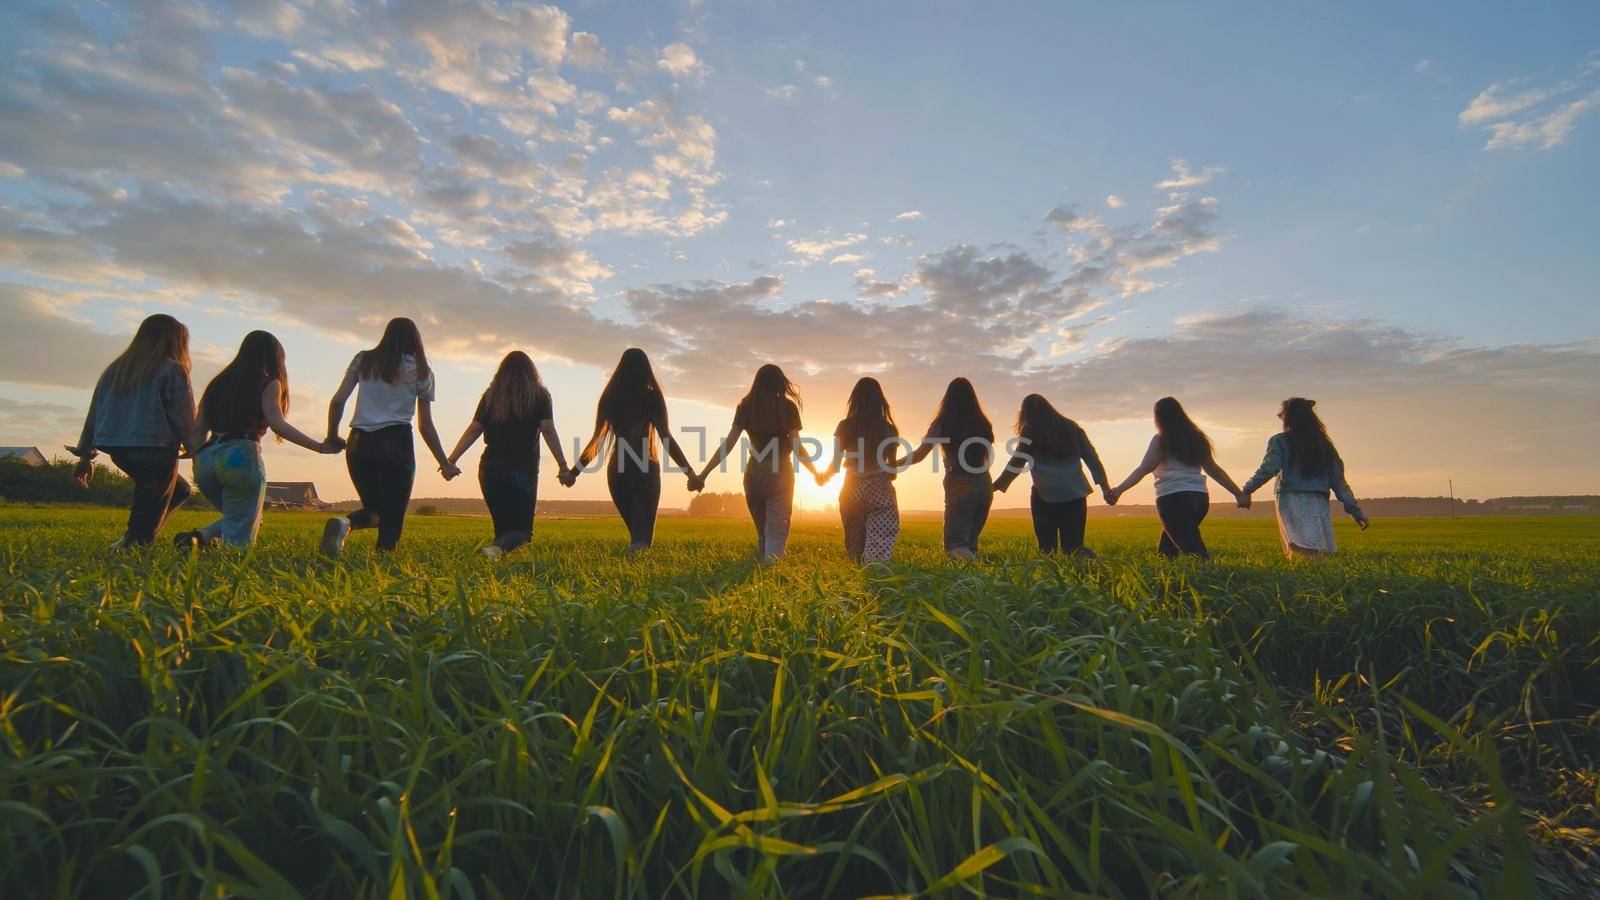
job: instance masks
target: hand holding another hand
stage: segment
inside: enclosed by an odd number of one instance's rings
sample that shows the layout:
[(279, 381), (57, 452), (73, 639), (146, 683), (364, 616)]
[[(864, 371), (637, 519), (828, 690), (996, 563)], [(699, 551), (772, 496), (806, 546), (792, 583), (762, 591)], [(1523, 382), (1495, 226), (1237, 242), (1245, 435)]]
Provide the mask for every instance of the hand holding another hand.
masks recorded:
[(1247, 510), (1251, 508), (1251, 495), (1242, 491), (1235, 494), (1236, 503), (1238, 508)]
[(832, 472), (827, 470), (815, 472), (815, 479), (818, 486), (824, 486), (831, 477)]
[(580, 470), (575, 466), (570, 468), (564, 469), (558, 474), (558, 482), (565, 487), (570, 488), (574, 485)]
[(1121, 494), (1117, 490), (1103, 487), (1102, 490), (1104, 499), (1108, 506), (1115, 506), (1120, 498)]
[(73, 479), (82, 487), (86, 488), (92, 483), (94, 472), (94, 466), (92, 460), (86, 456), (78, 460), (73, 469)]
[(461, 469), (453, 462), (446, 460), (440, 465), (440, 472), (445, 480), (449, 481), (461, 474)]
[(691, 472), (687, 478), (687, 488), (692, 493), (698, 493), (704, 489), (705, 481), (703, 477), (695, 473)]

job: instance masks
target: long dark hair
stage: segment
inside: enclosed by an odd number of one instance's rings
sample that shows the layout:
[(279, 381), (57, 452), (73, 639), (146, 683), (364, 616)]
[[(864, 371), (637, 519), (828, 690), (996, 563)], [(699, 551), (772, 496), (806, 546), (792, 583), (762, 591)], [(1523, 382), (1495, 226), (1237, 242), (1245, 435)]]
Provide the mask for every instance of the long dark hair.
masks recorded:
[(839, 433), (840, 440), (849, 446), (845, 449), (856, 449), (855, 445), (859, 443), (869, 458), (876, 459), (880, 448), (885, 441), (897, 438), (899, 434), (881, 384), (874, 377), (862, 377), (857, 381), (848, 398), (846, 416)]
[(1209, 439), (1187, 414), (1177, 399), (1169, 396), (1157, 401), (1154, 407), (1154, 418), (1163, 452), (1166, 456), (1183, 463), (1197, 465), (1210, 458), (1213, 449)]
[(1323, 423), (1315, 411), (1315, 401), (1299, 397), (1293, 397), (1283, 401), (1280, 413), (1284, 428), (1289, 440), (1289, 466), (1293, 466), (1300, 475), (1315, 477), (1324, 473), (1336, 451)]
[(189, 332), (186, 326), (170, 315), (154, 314), (143, 320), (127, 348), (108, 365), (102, 376), (113, 395), (127, 395), (148, 383), (162, 364), (169, 361), (177, 362), (187, 374), (191, 368), (189, 349)]
[(667, 414), (664, 395), (647, 355), (641, 348), (630, 348), (624, 351), (600, 395), (596, 412), (596, 434), (602, 440), (608, 433), (620, 440), (646, 439), (651, 460), (656, 458), (655, 438), (657, 429), (667, 429)]
[(1035, 456), (1053, 458), (1070, 458), (1080, 455), (1082, 430), (1078, 423), (1062, 414), (1042, 395), (1035, 393), (1026, 396), (1021, 403), (1015, 428), (1016, 434), (1028, 442), (1028, 451)]
[[(974, 387), (967, 377), (957, 377), (949, 383), (930, 427), (938, 429), (939, 435), (949, 441), (942, 449), (947, 463), (955, 459), (959, 451), (965, 468), (972, 469), (985, 467), (990, 458), (989, 451), (994, 439), (993, 425), (982, 409)], [(973, 442), (962, 451), (962, 445), (969, 440)]]
[(762, 366), (756, 372), (750, 388), (746, 394), (739, 402), (738, 409), (746, 425), (766, 434), (786, 431), (796, 424), (786, 413), (786, 404), (792, 404), (797, 412), (803, 405), (796, 385), (790, 380), (779, 366), (770, 363)]
[(531, 417), (539, 407), (548, 405), (550, 395), (530, 357), (521, 350), (508, 352), (503, 359), (481, 401), (488, 422), (500, 423)]
[(407, 355), (414, 358), (416, 377), (419, 381), (425, 380), (430, 373), (419, 329), (411, 318), (397, 317), (389, 321), (378, 344), (363, 354), (359, 369), (360, 377), (367, 379), (375, 378), (391, 385), (398, 383), (402, 376), (403, 360)]
[(199, 416), (214, 433), (244, 432), (258, 426), (262, 418), (262, 391), (275, 379), (279, 386), (277, 403), (280, 411), (286, 414), (291, 404), (284, 349), (279, 340), (269, 332), (255, 329), (243, 338), (236, 355), (210, 382), (203, 393), (199, 405)]

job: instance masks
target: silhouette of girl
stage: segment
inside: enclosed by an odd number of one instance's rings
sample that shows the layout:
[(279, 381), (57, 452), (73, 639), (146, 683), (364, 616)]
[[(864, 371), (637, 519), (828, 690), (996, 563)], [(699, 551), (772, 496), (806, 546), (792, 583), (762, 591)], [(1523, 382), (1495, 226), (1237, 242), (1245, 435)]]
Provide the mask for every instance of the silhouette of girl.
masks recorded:
[(393, 550), (400, 539), (416, 472), (411, 420), (415, 414), (421, 435), (447, 481), (460, 472), (445, 456), (430, 412), (436, 387), (418, 328), (410, 318), (391, 319), (376, 347), (355, 354), (329, 406), (327, 439), (336, 441), (347, 398), (355, 391), (357, 399), (348, 440), (347, 467), (363, 507), (348, 515), (328, 520), (320, 546), (326, 555), (338, 556), (351, 530), (377, 528), (376, 550)]
[(173, 513), (187, 501), (193, 490), (177, 472), (180, 448), (191, 454), (196, 450), (192, 429), (195, 410), (190, 379), (189, 330), (174, 317), (158, 313), (143, 320), (128, 347), (105, 369), (96, 384), (79, 441), (67, 449), (79, 458), (73, 472), (75, 480), (86, 488), (92, 481), (97, 450), (106, 450), (113, 462), (133, 481), (133, 500), (124, 535), (111, 545), (115, 549), (148, 545)]
[(540, 458), (538, 441), (541, 435), (559, 467), (559, 479), (564, 482), (570, 472), (553, 421), (552, 398), (527, 353), (512, 350), (504, 358), (448, 460), (453, 466), (481, 435), (486, 445), (479, 462), (478, 481), (493, 524), (495, 540), (483, 550), (484, 555), (494, 559), (529, 542), (535, 516)]
[(1041, 394), (1029, 394), (1021, 403), (1015, 428), (1018, 443), (1002, 474), (995, 482), (995, 489), (1004, 492), (1021, 472), (1031, 469), (1033, 485), (1030, 497), (1030, 507), (1036, 539), (1042, 554), (1058, 552), (1094, 557), (1084, 545), (1088, 496), (1092, 490), (1082, 471), (1085, 464), (1104, 494), (1109, 495), (1105, 470), (1092, 443), (1077, 422), (1062, 415)]
[(274, 335), (257, 329), (245, 336), (234, 359), (211, 381), (201, 396), (194, 432), (202, 446), (192, 463), (196, 485), (222, 517), (206, 526), (177, 535), (174, 542), (181, 547), (208, 547), (220, 541), (237, 546), (248, 546), (256, 541), (268, 483), (259, 443), (267, 431), (315, 453), (338, 453), (345, 444), (336, 438), (318, 442), (284, 420), (291, 404), (284, 348)]
[(950, 382), (924, 438), (907, 462), (913, 465), (925, 458), (935, 446), (941, 446), (944, 468), (944, 523), (943, 540), (945, 552), (952, 557), (971, 559), (977, 554), (979, 536), (984, 528), (992, 505), (994, 488), (989, 472), (994, 436), (993, 425), (982, 409), (972, 383), (966, 377), (957, 377)]
[(863, 377), (855, 385), (849, 397), (846, 416), (836, 427), (834, 452), (830, 463), (816, 476), (819, 484), (824, 484), (844, 464), (846, 471), (846, 480), (840, 495), (840, 508), (846, 552), (854, 560), (869, 563), (888, 561), (899, 533), (899, 518), (892, 460), (902, 444), (891, 411), (880, 384), (875, 378)]
[(1209, 554), (1200, 532), (1200, 525), (1210, 509), (1206, 478), (1208, 474), (1232, 494), (1242, 509), (1248, 507), (1248, 500), (1228, 474), (1215, 461), (1210, 440), (1190, 418), (1176, 398), (1164, 397), (1154, 405), (1154, 417), (1156, 430), (1141, 461), (1122, 483), (1109, 493), (1108, 502), (1115, 504), (1122, 494), (1140, 482), (1147, 474), (1154, 473), (1157, 512), (1163, 527), (1157, 550), (1170, 559), (1186, 553), (1208, 559)]
[(809, 456), (802, 453), (799, 441), (801, 400), (797, 388), (777, 365), (767, 364), (758, 369), (749, 390), (737, 406), (729, 433), (691, 484), (693, 491), (702, 488), (709, 474), (735, 447), (741, 434), (749, 434), (750, 451), (744, 470), (744, 493), (747, 506), (757, 531), (758, 554), (763, 561), (773, 561), (783, 557), (791, 525), (794, 487), (793, 459), (798, 456), (802, 464), (816, 477), (818, 471)]
[(610, 455), (607, 465), (607, 484), (613, 502), (630, 533), (630, 553), (651, 547), (661, 488), (661, 471), (656, 446), (657, 439), (666, 449), (673, 463), (688, 473), (691, 490), (697, 483), (687, 458), (670, 433), (665, 398), (645, 351), (632, 347), (622, 354), (598, 400), (594, 432), (565, 481), (570, 488), (581, 470), (586, 467), (610, 444)]
[(1336, 550), (1328, 499), (1330, 490), (1364, 532), (1370, 522), (1359, 506), (1345, 475), (1344, 464), (1315, 409), (1315, 401), (1295, 396), (1283, 401), (1278, 416), (1283, 424), (1283, 431), (1270, 437), (1263, 462), (1242, 488), (1245, 506), (1251, 494), (1276, 475), (1276, 512), (1283, 544), (1287, 555), (1316, 559)]

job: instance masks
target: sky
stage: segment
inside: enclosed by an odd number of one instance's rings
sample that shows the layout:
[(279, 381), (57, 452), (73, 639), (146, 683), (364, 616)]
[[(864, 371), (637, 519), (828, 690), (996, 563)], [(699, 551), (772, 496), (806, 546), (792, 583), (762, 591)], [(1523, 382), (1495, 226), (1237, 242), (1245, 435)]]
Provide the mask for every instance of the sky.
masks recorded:
[[(644, 347), (658, 368), (675, 429), (725, 433), (732, 410), (759, 364), (776, 361), (799, 384), (807, 434), (831, 435), (851, 384), (869, 373), (884, 383), (903, 434), (925, 430), (946, 383), (970, 376), (999, 432), (1009, 434), (1022, 395), (1039, 391), (1084, 425), (1117, 481), (1140, 460), (1156, 398), (1177, 395), (1216, 443), (1219, 462), (1241, 481), (1255, 469), (1284, 396), (1313, 397), (1362, 496), (1600, 493), (1600, 5), (1572, 3), (9, 2), (0, 8), (0, 441), (53, 451), (75, 438), (96, 376), (146, 315), (167, 311), (192, 328), (197, 393), (248, 329), (277, 333), (288, 351), (292, 422), (320, 435), (328, 399), (354, 352), (374, 344), (387, 317), (421, 324), (440, 392), (434, 414), (447, 450), (457, 439), (500, 357), (511, 348), (532, 356), (553, 396), (564, 443), (587, 438), (595, 400), (620, 351)], [(313, 480), (327, 499), (354, 496), (341, 459), (266, 444), (273, 480)], [(420, 463), (416, 496), (475, 494), (474, 448), (455, 481)], [(929, 465), (900, 478), (901, 506), (936, 508), (940, 476)], [(562, 489), (546, 466), (540, 496), (600, 499), (603, 478)], [(801, 483), (797, 501), (821, 507), (836, 492)], [(669, 479), (663, 505), (684, 505), (683, 481)], [(738, 491), (737, 475), (713, 476), (708, 490)]]

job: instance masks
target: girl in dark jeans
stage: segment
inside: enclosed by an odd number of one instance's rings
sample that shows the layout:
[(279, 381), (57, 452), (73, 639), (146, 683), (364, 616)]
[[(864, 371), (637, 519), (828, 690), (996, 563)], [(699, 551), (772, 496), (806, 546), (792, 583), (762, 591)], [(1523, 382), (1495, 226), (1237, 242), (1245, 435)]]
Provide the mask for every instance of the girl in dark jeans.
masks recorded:
[(460, 472), (445, 456), (430, 413), (436, 390), (418, 329), (409, 318), (391, 319), (378, 345), (355, 356), (329, 406), (327, 441), (336, 443), (346, 401), (353, 391), (358, 396), (346, 454), (347, 467), (363, 507), (346, 516), (334, 517), (325, 526), (321, 546), (325, 555), (338, 556), (351, 530), (377, 528), (376, 550), (393, 550), (399, 542), (415, 476), (411, 420), (414, 413), (423, 439), (448, 481)]
[(905, 463), (914, 465), (929, 455), (935, 446), (941, 445), (944, 465), (944, 548), (949, 557), (971, 559), (976, 556), (979, 536), (986, 523), (992, 505), (994, 488), (989, 474), (994, 436), (992, 423), (982, 410), (972, 382), (964, 376), (950, 382), (923, 440)]
[(750, 453), (744, 465), (744, 487), (745, 499), (757, 533), (757, 553), (763, 562), (773, 562), (784, 555), (792, 521), (794, 482), (793, 462), (796, 455), (815, 478), (817, 471), (814, 462), (800, 447), (801, 401), (797, 388), (777, 365), (767, 364), (758, 369), (749, 390), (736, 407), (732, 425), (728, 435), (692, 482), (691, 488), (701, 488), (709, 475), (736, 446), (742, 433), (749, 435)]
[(124, 535), (111, 545), (116, 549), (148, 545), (170, 517), (193, 494), (190, 485), (178, 473), (180, 447), (193, 454), (197, 442), (193, 432), (195, 405), (190, 377), (189, 334), (187, 328), (172, 316), (157, 314), (144, 319), (127, 349), (108, 366), (97, 382), (78, 444), (67, 449), (79, 458), (73, 477), (85, 488), (92, 482), (96, 450), (105, 450), (117, 466), (134, 482), (133, 500)]
[(1103, 493), (1109, 496), (1106, 473), (1095, 448), (1080, 425), (1055, 409), (1041, 394), (1030, 394), (1022, 400), (1016, 425), (1017, 446), (1001, 475), (994, 483), (995, 490), (1004, 492), (1022, 471), (1031, 468), (1033, 484), (1030, 501), (1034, 529), (1040, 552), (1046, 554), (1061, 553), (1090, 557), (1095, 555), (1084, 546), (1088, 497), (1093, 491), (1083, 472), (1085, 465)]
[(520, 350), (507, 353), (481, 399), (472, 419), (448, 458), (453, 466), (481, 434), (486, 444), (479, 465), (479, 484), (493, 524), (495, 539), (482, 553), (495, 559), (529, 541), (536, 510), (539, 455), (538, 439), (542, 436), (559, 468), (561, 481), (566, 479), (568, 468), (553, 421), (552, 400), (531, 359)]
[(644, 350), (633, 348), (624, 351), (599, 398), (593, 435), (562, 482), (570, 488), (581, 470), (585, 470), (610, 443), (610, 453), (607, 465), (607, 483), (614, 504), (630, 534), (630, 553), (651, 547), (661, 488), (657, 440), (664, 445), (674, 464), (687, 474), (690, 490), (699, 490), (699, 484), (686, 456), (670, 434), (664, 395)]
[(1157, 550), (1169, 559), (1184, 554), (1207, 558), (1209, 553), (1200, 532), (1200, 525), (1210, 509), (1206, 478), (1207, 473), (1232, 494), (1242, 509), (1249, 501), (1233, 480), (1214, 460), (1211, 441), (1187, 415), (1176, 398), (1164, 397), (1154, 405), (1156, 431), (1141, 462), (1122, 483), (1110, 492), (1107, 500), (1114, 505), (1121, 495), (1151, 473), (1155, 474), (1156, 506), (1163, 527)]

